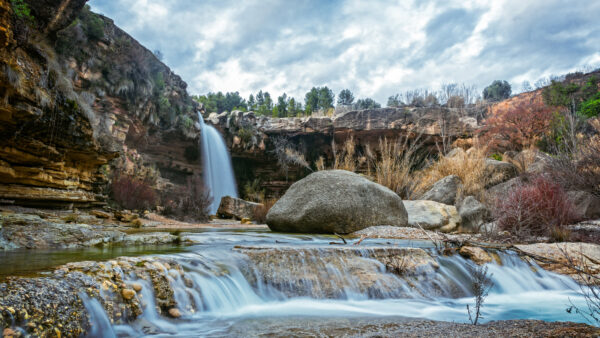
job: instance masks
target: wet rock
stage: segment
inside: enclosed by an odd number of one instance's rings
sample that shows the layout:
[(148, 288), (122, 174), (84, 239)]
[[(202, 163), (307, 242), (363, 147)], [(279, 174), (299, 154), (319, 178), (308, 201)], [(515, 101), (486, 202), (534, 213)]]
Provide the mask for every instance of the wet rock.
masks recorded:
[(142, 289), (143, 288), (141, 284), (139, 283), (132, 283), (131, 285), (134, 291), (135, 290), (136, 292), (140, 292)]
[(562, 274), (568, 275), (577, 280), (581, 280), (581, 276), (577, 272), (575, 268), (582, 270), (591, 272), (600, 282), (600, 244), (571, 242), (569, 243), (542, 243), (515, 245), (516, 248), (541, 259), (534, 258), (541, 267), (547, 270)]
[(519, 174), (516, 166), (510, 163), (506, 162), (499, 161), (491, 159), (485, 159), (485, 165), (484, 174), (486, 178), (487, 185), (485, 186), (490, 187), (502, 183), (515, 177)]
[(404, 201), (404, 205), (406, 208), (408, 215), (408, 222), (409, 226), (417, 228), (420, 227), (427, 230), (439, 230), (445, 232), (454, 231), (460, 223), (460, 217), (457, 212), (456, 207), (432, 201), (418, 200), (412, 201)]
[(258, 210), (260, 208), (264, 206), (259, 203), (250, 202), (242, 199), (229, 196), (224, 196), (221, 200), (219, 207), (217, 211), (217, 215), (224, 218), (248, 219), (252, 219)]
[(479, 202), (475, 197), (471, 196), (467, 196), (462, 202), (459, 207), (458, 211), (461, 219), (460, 232), (471, 232), (475, 233), (480, 231), (480, 227), (488, 220), (489, 216), (489, 211), (486, 206)]
[(421, 196), (420, 200), (429, 200), (449, 205), (454, 205), (459, 187), (461, 185), (461, 181), (459, 177), (455, 175), (451, 175), (443, 178), (435, 183), (434, 184), (431, 189), (426, 192)]
[(460, 248), (459, 253), (462, 256), (470, 259), (479, 265), (492, 262), (492, 257), (483, 249), (479, 247), (464, 246)]
[(178, 318), (181, 317), (181, 312), (176, 308), (172, 308), (168, 310), (168, 314), (172, 317), (174, 318)]
[(133, 299), (136, 293), (134, 290), (130, 289), (123, 289), (121, 292), (122, 297), (126, 300), (130, 300)]
[(576, 211), (579, 216), (588, 219), (593, 219), (600, 218), (600, 198), (587, 192), (581, 191), (569, 191), (567, 193), (568, 197), (574, 205)]
[[(347, 292), (367, 294), (374, 298), (382, 298), (406, 296), (405, 291), (402, 286), (405, 279), (414, 285), (416, 290), (424, 294), (439, 288), (435, 285), (434, 277), (439, 266), (436, 260), (424, 250), (419, 248), (377, 247), (344, 247), (318, 248), (237, 246), (234, 250), (247, 255), (252, 263), (252, 269), (245, 273), (247, 279), (252, 283), (258, 283), (257, 274), (263, 282), (290, 296), (304, 296), (316, 298), (341, 298), (348, 296)], [(393, 276), (403, 276), (401, 280)]]
[(267, 224), (271, 230), (289, 232), (314, 233), (338, 233), (345, 234), (371, 226), (378, 225), (406, 226), (408, 217), (402, 201), (398, 195), (385, 187), (370, 181), (359, 175), (344, 170), (330, 170), (316, 172), (293, 184), (281, 199), (277, 201), (267, 214)]

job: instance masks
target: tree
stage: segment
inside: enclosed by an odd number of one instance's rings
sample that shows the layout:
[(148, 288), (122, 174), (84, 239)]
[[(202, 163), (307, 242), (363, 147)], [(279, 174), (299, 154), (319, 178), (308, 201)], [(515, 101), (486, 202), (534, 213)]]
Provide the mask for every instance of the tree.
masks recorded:
[(153, 53), (159, 61), (163, 61), (163, 57), (164, 57), (162, 52), (158, 49), (155, 49)]
[(506, 81), (496, 80), (493, 82), (483, 90), (483, 95), (484, 99), (491, 101), (499, 101), (508, 98), (511, 94), (511, 85)]
[(305, 104), (308, 114), (321, 109), (325, 110), (333, 107), (333, 103), (335, 97), (332, 91), (328, 87), (324, 86), (325, 87), (313, 87), (310, 91), (306, 93), (305, 98)]
[(276, 108), (277, 110), (277, 117), (287, 117), (288, 110), (287, 112), (288, 105), (288, 101), (287, 94), (284, 93), (284, 94), (278, 97), (277, 102)]
[(402, 106), (402, 103), (400, 99), (399, 94), (395, 94), (395, 95), (389, 97), (387, 103), (387, 107), (398, 107)]
[(325, 86), (320, 88), (319, 87), (318, 103), (319, 109), (323, 109), (325, 110), (333, 107), (334, 100), (335, 96), (332, 90)]
[(522, 88), (522, 92), (528, 92), (533, 90), (533, 89), (529, 81), (523, 81), (521, 86)]
[(293, 97), (288, 100), (288, 104), (287, 108), (288, 116), (292, 117), (294, 116), (298, 116), (302, 111), (301, 103), (300, 102), (296, 102), (296, 101)]
[(248, 104), (248, 110), (252, 111), (256, 109), (256, 104), (255, 99), (253, 95), (254, 94), (250, 94), (247, 102)]
[(354, 101), (354, 96), (352, 92), (348, 89), (343, 89), (338, 95), (337, 105), (351, 105)]
[(381, 108), (381, 105), (374, 100), (370, 98), (366, 98), (364, 99), (359, 99), (356, 103), (356, 105), (355, 105), (357, 109), (370, 109)]

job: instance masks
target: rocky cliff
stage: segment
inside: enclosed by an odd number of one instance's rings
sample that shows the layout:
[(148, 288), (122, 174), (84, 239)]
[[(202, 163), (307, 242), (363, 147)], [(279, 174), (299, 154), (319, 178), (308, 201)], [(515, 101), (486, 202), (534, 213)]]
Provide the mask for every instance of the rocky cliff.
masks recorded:
[(281, 195), (291, 184), (309, 173), (310, 169), (293, 163), (283, 170), (278, 157), (278, 148), (291, 149), (304, 156), (307, 164), (313, 167), (319, 157), (323, 157), (326, 165), (330, 166), (333, 161), (335, 148), (341, 148), (346, 140), (353, 138), (357, 153), (364, 153), (369, 149), (374, 152), (378, 151), (379, 139), (397, 140), (406, 137), (411, 140), (419, 138), (427, 150), (437, 151), (437, 145), (443, 143), (443, 137), (448, 141), (470, 138), (478, 125), (477, 117), (481, 115), (481, 108), (455, 109), (441, 107), (429, 108), (403, 107), (360, 110), (346, 112), (329, 117), (282, 118), (259, 116), (252, 112), (210, 113), (205, 120), (220, 130), (224, 136), (230, 149), (238, 186), (242, 190), (247, 184), (258, 181), (260, 188), (265, 190), (267, 197)]
[(42, 205), (86, 205), (102, 203), (106, 196), (105, 186), (112, 168), (155, 176), (157, 184), (166, 189), (173, 183), (184, 183), (187, 176), (200, 170), (197, 151), (197, 131), (195, 125), (197, 104), (187, 95), (185, 83), (149, 51), (103, 16), (90, 12), (85, 0), (25, 0), (27, 12), (13, 7), (8, 0), (0, 0), (0, 143), (0, 199), (2, 203)]

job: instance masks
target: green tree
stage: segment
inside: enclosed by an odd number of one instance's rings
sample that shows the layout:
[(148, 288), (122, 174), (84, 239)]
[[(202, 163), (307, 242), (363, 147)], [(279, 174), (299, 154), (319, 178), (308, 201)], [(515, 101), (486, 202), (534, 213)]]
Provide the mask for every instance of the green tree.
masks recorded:
[(247, 102), (248, 110), (253, 111), (256, 109), (256, 103), (253, 94), (250, 94)]
[(325, 86), (320, 88), (319, 87), (318, 103), (319, 109), (323, 109), (325, 110), (333, 107), (334, 99), (335, 97), (332, 90)]
[(354, 101), (354, 96), (352, 92), (348, 89), (343, 89), (338, 95), (337, 105), (351, 105)]
[(499, 101), (510, 97), (511, 93), (511, 86), (507, 81), (495, 80), (488, 86), (483, 90), (483, 95), (484, 99), (491, 101)]
[(335, 97), (331, 89), (325, 86), (323, 87), (313, 87), (310, 91), (306, 93), (305, 98), (305, 106), (308, 114), (321, 109), (326, 110), (333, 107), (333, 103)]
[(402, 106), (402, 102), (400, 99), (399, 94), (395, 94), (395, 95), (389, 97), (387, 103), (387, 107), (398, 107)]
[(287, 117), (288, 113), (287, 108), (288, 110), (288, 101), (287, 94), (284, 93), (284, 94), (278, 97), (277, 102), (276, 108), (277, 110), (277, 116), (280, 117)]
[(381, 108), (381, 104), (378, 103), (374, 100), (370, 98), (364, 98), (366, 99), (361, 99), (357, 100), (356, 105), (355, 105), (357, 109), (372, 109)]
[(305, 94), (305, 105), (308, 114), (313, 113), (311, 112), (318, 109), (319, 97), (319, 91), (317, 88), (313, 87), (310, 91)]

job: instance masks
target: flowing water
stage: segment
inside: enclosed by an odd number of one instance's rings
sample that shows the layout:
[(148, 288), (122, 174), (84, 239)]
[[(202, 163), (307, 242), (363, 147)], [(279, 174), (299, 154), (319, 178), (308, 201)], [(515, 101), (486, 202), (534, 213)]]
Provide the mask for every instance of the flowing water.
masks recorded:
[(235, 181), (230, 157), (224, 140), (218, 131), (212, 126), (205, 124), (201, 113), (197, 113), (201, 128), (201, 150), (203, 165), (204, 181), (210, 190), (213, 200), (210, 209), (211, 214), (215, 214), (217, 210), (222, 197), (227, 196), (237, 197), (237, 190)]
[[(219, 336), (228, 335), (243, 326), (253, 327), (260, 332), (263, 321), (276, 322), (278, 326), (294, 325), (308, 318), (337, 318), (341, 321), (357, 320), (407, 317), (459, 322), (469, 322), (465, 306), (474, 302), (469, 286), (470, 280), (468, 266), (474, 263), (459, 256), (437, 256), (427, 241), (411, 241), (366, 239), (359, 245), (329, 244), (340, 240), (327, 236), (275, 234), (265, 231), (209, 231), (187, 235), (198, 243), (185, 252), (163, 255), (175, 260), (185, 268), (185, 277), (174, 274), (169, 276), (182, 317), (174, 319), (161, 316), (156, 310), (150, 282), (129, 275), (128, 282), (142, 283), (143, 314), (135, 322), (124, 325), (115, 325), (107, 332), (107, 336)], [(572, 279), (543, 270), (539, 266), (525, 261), (512, 252), (496, 252), (496, 261), (488, 264), (493, 286), (483, 308), (483, 321), (514, 319), (539, 319), (549, 321), (585, 321), (576, 314), (569, 314), (564, 310), (572, 304), (584, 306), (584, 300), (578, 295), (579, 287)], [(97, 324), (106, 326), (107, 319), (101, 308), (88, 302), (88, 308)]]

